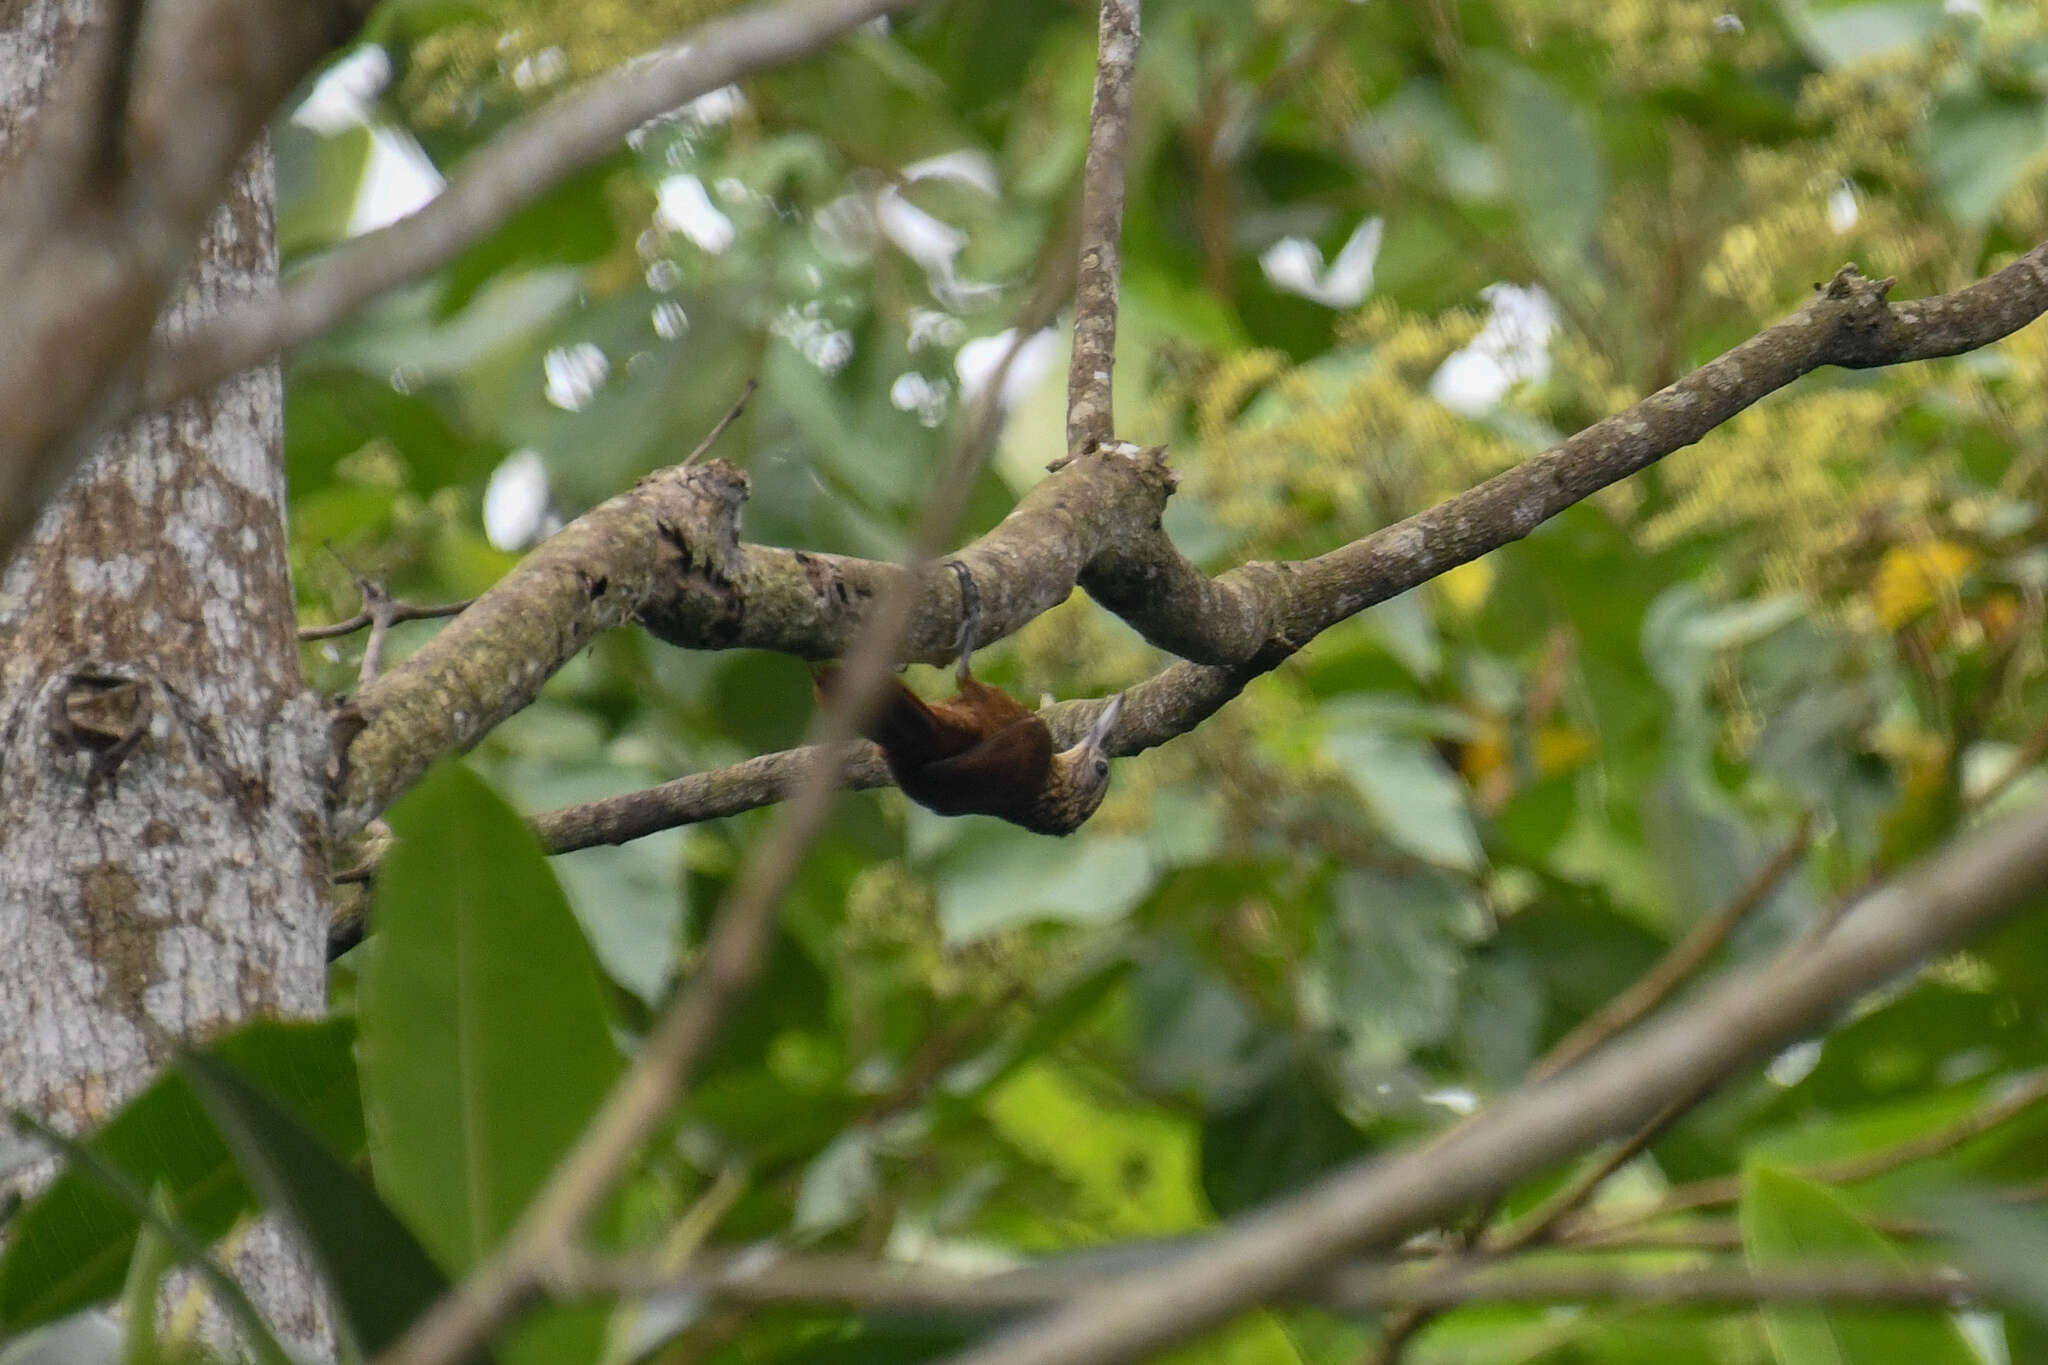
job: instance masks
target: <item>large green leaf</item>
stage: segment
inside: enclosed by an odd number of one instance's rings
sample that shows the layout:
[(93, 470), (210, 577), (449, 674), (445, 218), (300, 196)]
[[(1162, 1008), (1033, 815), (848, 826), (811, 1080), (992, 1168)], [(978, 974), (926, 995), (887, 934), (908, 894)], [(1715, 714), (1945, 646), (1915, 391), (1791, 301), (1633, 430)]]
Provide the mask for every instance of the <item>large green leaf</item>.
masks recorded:
[(1468, 943), (1484, 931), (1484, 916), (1473, 892), (1447, 876), (1423, 871), (1405, 875), (1359, 870), (1338, 877), (1321, 941), (1302, 972), (1308, 1008), (1346, 1036), (1350, 1061), (1369, 1072), (1396, 1065), (1413, 1049), (1444, 1041), (1456, 1018), (1459, 980)]
[[(364, 1110), (377, 1186), (444, 1267), (455, 1273), (472, 1265), (498, 1241), (584, 1126), (622, 1067), (608, 1030), (598, 969), (535, 838), (516, 814), (475, 775), (452, 763), (431, 774), (392, 814), (399, 843), (380, 873), (358, 994)], [(533, 1360), (587, 1358), (602, 1322), (587, 1317), (570, 1321), (545, 1354), (536, 1339), (514, 1355)]]
[[(5, 1258), (0, 1258), (0, 1330), (10, 1333), (66, 1315), (119, 1293), (134, 1247), (140, 1216), (124, 1199), (76, 1171), (66, 1171), (12, 1221)], [(88, 1141), (92, 1151), (142, 1189), (162, 1192), (169, 1216), (201, 1238), (216, 1238), (255, 1203), (233, 1159), (184, 1076), (172, 1072), (138, 1095)], [(348, 1020), (338, 1019), (316, 1024), (261, 1022), (220, 1041), (215, 1052), (278, 1098), (331, 1149), (351, 1157), (363, 1149), (362, 1115), (350, 1050), (354, 1034)]]
[(1325, 741), (1324, 751), (1352, 782), (1390, 840), (1405, 851), (1433, 865), (1468, 872), (1482, 869), (1486, 860), (1470, 816), (1467, 788), (1428, 741), (1389, 733), (1362, 725), (1335, 730)]
[(517, 815), (467, 770), (451, 765), (428, 777), (392, 815), (399, 843), (380, 873), (371, 924), (376, 937), (359, 976), (360, 1062), (370, 1148), (379, 1186), (445, 1266), (469, 1266), (495, 1242), (587, 1120), (621, 1067), (606, 1026), (600, 981), (586, 944), (533, 836)]
[(1944, 6), (1936, 0), (1851, 0), (1847, 3), (1812, 3), (1808, 0), (1785, 0), (1782, 7), (1793, 31), (1813, 57), (1827, 67), (1844, 66), (1925, 43), (1937, 33), (1944, 22)]
[(17, 1112), (14, 1124), (64, 1156), (72, 1172), (81, 1174), (119, 1201), (140, 1223), (134, 1265), (160, 1259), (168, 1248), (207, 1288), (237, 1330), (240, 1343), (260, 1365), (294, 1365), (240, 1281), (228, 1272), (203, 1239), (172, 1216), (169, 1197), (161, 1188), (151, 1193), (84, 1142), (64, 1134), (35, 1117)]
[(276, 162), (278, 214), (277, 234), (280, 253), (286, 257), (325, 248), (345, 239), (374, 141), (368, 127), (358, 125), (327, 136), (294, 122), (281, 120), (272, 133)]
[(1926, 128), (1927, 166), (1951, 213), (1966, 224), (1979, 225), (1991, 218), (2007, 194), (2036, 168), (2048, 146), (2048, 126), (2041, 101), (1972, 95), (1944, 101), (1929, 118)]
[[(1785, 1170), (1754, 1161), (1744, 1168), (1740, 1221), (1746, 1258), (1755, 1269), (1790, 1268), (1809, 1262), (1863, 1260), (1903, 1263), (1889, 1242), (1862, 1222), (1836, 1192)], [(1949, 1316), (1933, 1311), (1770, 1307), (1763, 1310), (1768, 1334), (1780, 1365), (1979, 1365), (1978, 1359)]]

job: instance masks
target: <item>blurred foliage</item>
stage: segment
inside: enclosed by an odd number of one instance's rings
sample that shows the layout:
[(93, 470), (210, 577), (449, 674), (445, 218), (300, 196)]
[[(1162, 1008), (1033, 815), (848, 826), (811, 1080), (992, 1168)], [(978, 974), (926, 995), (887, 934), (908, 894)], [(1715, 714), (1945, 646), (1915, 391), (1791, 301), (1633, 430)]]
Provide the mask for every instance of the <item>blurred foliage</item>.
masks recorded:
[[(1807, 932), (1846, 897), (1993, 810), (2038, 796), (2048, 552), (2048, 345), (2037, 327), (1981, 354), (1891, 372), (1816, 374), (1518, 543), (1328, 633), (1188, 738), (1120, 764), (1107, 806), (1066, 843), (916, 810), (894, 793), (848, 797), (798, 876), (764, 972), (688, 1105), (623, 1190), (610, 1236), (652, 1246), (695, 1217), (721, 1242), (765, 1238), (966, 1265), (1196, 1231), (1368, 1153), (1436, 1131), (1523, 1078), (1532, 1061), (1740, 888), (1810, 814), (1816, 847), (1714, 964), (1756, 961)], [(1429, 0), (1158, 0), (1147, 8), (1133, 145), (1117, 399), (1122, 436), (1167, 444), (1186, 479), (1167, 525), (1209, 567), (1324, 551), (1471, 484), (1673, 379), (1791, 309), (1849, 259), (1909, 296), (1955, 288), (2004, 264), (2048, 232), (2048, 18), (2018, 0)], [(418, 602), (476, 593), (516, 559), (484, 534), (486, 487), (543, 469), (552, 512), (566, 518), (688, 451), (752, 376), (762, 388), (717, 452), (748, 469), (750, 539), (880, 556), (896, 553), (954, 430), (964, 388), (1072, 230), (1093, 56), (1092, 8), (1053, 0), (954, 0), (658, 120), (454, 263), (291, 359), (287, 434), (298, 588), (309, 621), (355, 611), (351, 565)], [(452, 1275), (496, 1235), (690, 965), (760, 813), (553, 863), (568, 900), (488, 795), (447, 778), (412, 803), (369, 943), (336, 967), (338, 1008), (358, 1011), (376, 1185)], [(1737, 1229), (1755, 1264), (1886, 1246), (1880, 1222), (1995, 1204), (1962, 1251), (2012, 1273), (2045, 1232), (2024, 1201), (2048, 1174), (2041, 1112), (1882, 1179), (1834, 1188), (1805, 1171), (1938, 1132), (2048, 1064), (2048, 945), (2036, 920), (1934, 968), (1698, 1107), (1605, 1188), (1594, 1213), (1626, 1224), (1696, 1181), (1739, 1175), (1741, 1195), (1637, 1230)], [(804, 669), (783, 657), (682, 652), (626, 632), (597, 642), (469, 761), (513, 806), (532, 812), (790, 745), (810, 710)], [(372, 125), (448, 172), (518, 113), (724, 4), (391, 0), (372, 26), (391, 64)], [(2044, 1329), (2021, 1311), (1874, 1329), (1816, 1312), (1709, 1313), (1479, 1308), (1445, 1316), (1410, 1345), (1411, 1362), (2039, 1360)], [(825, 1312), (739, 1316), (669, 1308), (615, 1317), (610, 1360), (913, 1361), (959, 1343), (959, 1322)], [(1078, 597), (984, 656), (983, 675), (1028, 696), (1105, 694), (1164, 662), (1124, 627)], [(312, 260), (359, 215), (366, 133), (297, 127), (279, 140), (287, 248)], [(977, 491), (969, 534), (992, 525), (1060, 448), (1063, 342), (1025, 349), (1003, 450)], [(1344, 1362), (1369, 1349), (1376, 1325), (1294, 1308), (1250, 1318), (1176, 1360)], [(356, 641), (308, 647), (316, 684), (352, 688)], [(482, 978), (441, 980), (455, 944), (489, 951)], [(454, 1058), (461, 1027), (505, 1032)], [(94, 1294), (118, 1290), (119, 1262), (95, 1265)], [(1703, 1253), (1631, 1253), (1648, 1270)]]

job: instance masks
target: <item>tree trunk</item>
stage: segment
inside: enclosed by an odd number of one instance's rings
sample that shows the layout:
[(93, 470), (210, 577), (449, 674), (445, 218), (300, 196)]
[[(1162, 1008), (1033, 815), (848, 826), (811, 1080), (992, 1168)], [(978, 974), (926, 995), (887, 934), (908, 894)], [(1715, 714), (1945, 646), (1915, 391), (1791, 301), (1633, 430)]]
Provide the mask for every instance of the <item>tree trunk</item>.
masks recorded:
[[(309, 1016), (322, 1010), (329, 859), (325, 840), (325, 721), (300, 672), (285, 533), (281, 377), (270, 367), (111, 434), (42, 515), (31, 541), (0, 578), (0, 944), (0, 1105), (30, 1109), (75, 1132), (96, 1125), (154, 1076), (179, 1041), (209, 1037), (255, 1015)], [(270, 158), (259, 150), (212, 221), (194, 268), (158, 326), (173, 335), (232, 296), (271, 284), (277, 274)], [(78, 0), (32, 0), (0, 11), (0, 166), (20, 155), (31, 117), (95, 8)], [(252, 1292), (284, 1334), (310, 1344), (326, 1339), (321, 1305), (273, 1232), (247, 1238), (242, 1258)]]

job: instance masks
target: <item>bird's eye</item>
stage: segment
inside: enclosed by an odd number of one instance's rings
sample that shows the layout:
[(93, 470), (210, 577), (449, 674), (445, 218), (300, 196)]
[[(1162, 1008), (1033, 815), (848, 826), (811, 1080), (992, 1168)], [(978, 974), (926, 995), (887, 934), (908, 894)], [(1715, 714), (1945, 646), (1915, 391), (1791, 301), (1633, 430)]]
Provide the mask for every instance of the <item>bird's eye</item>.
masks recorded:
[(1098, 778), (1107, 776), (1110, 770), (1110, 761), (1105, 757), (1097, 757), (1094, 762), (1094, 772)]

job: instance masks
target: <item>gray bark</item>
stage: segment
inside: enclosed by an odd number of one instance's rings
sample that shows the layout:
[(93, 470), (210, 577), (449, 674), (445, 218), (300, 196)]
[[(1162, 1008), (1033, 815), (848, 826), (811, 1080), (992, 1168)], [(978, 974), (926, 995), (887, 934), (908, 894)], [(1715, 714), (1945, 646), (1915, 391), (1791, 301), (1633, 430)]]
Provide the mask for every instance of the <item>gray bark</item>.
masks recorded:
[[(284, 524), (281, 377), (268, 367), (107, 436), (38, 520), (31, 540), (0, 577), (0, 944), (0, 1106), (29, 1108), (73, 1132), (93, 1127), (154, 1077), (179, 1042), (210, 1037), (256, 1015), (307, 1016), (323, 1009), (329, 862), (325, 829), (326, 722), (300, 674)], [(206, 233), (196, 265), (159, 322), (159, 335), (174, 337), (230, 299), (274, 283), (273, 183), (267, 151), (246, 164)], [(0, 166), (13, 159), (91, 7), (76, 0), (29, 0), (0, 31)], [(240, 1258), (254, 1294), (284, 1335), (309, 1344), (327, 1339), (322, 1306), (275, 1233), (259, 1229)]]

